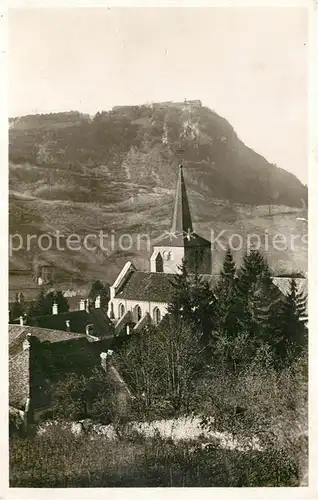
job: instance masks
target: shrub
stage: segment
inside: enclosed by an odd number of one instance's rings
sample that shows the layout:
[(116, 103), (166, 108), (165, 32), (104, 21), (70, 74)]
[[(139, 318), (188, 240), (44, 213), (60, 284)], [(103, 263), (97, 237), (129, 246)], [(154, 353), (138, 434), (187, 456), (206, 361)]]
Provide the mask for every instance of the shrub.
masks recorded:
[(114, 441), (101, 437), (91, 440), (88, 436), (74, 437), (70, 432), (55, 426), (45, 434), (31, 439), (12, 438), (10, 445), (10, 487), (135, 487), (139, 486), (184, 487), (206, 486), (211, 487), (264, 486), (298, 486), (298, 463), (283, 450), (269, 449), (265, 451), (243, 451), (223, 449), (213, 443), (203, 449), (202, 445), (183, 442), (176, 443), (159, 437), (147, 438), (133, 437), (120, 441)]

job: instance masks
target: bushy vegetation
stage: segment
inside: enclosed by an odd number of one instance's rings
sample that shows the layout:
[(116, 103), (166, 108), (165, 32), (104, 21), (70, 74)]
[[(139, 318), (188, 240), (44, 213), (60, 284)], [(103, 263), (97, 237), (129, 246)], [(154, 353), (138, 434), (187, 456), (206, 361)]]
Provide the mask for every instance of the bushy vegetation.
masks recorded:
[(93, 369), (88, 375), (71, 373), (57, 385), (55, 392), (56, 409), (54, 411), (54, 419), (69, 420), (77, 421), (81, 419), (90, 418), (97, 422), (104, 424), (108, 424), (114, 420), (114, 388), (104, 372), (98, 369)]
[[(273, 284), (266, 260), (258, 251), (251, 251), (245, 255), (241, 268), (236, 270), (230, 250), (228, 250), (218, 283), (212, 292), (200, 276), (187, 273), (186, 261), (177, 275), (172, 278), (175, 292), (169, 306), (169, 313), (157, 327), (149, 326), (141, 333), (127, 338), (115, 355), (114, 363), (135, 396), (125, 420), (148, 420), (174, 418), (181, 415), (197, 415), (201, 422), (202, 431), (224, 432), (237, 446), (232, 450), (212, 443), (184, 442), (175, 443), (156, 438), (127, 437), (123, 433), (120, 439), (113, 442), (68, 435), (65, 439), (55, 433), (24, 441), (15, 438), (11, 447), (12, 484), (23, 486), (29, 481), (36, 486), (287, 486), (297, 485), (305, 467), (307, 452), (307, 347), (306, 298), (297, 288), (296, 278), (290, 279), (290, 291), (284, 296)], [(58, 390), (60, 417), (76, 418), (89, 416), (98, 422), (116, 421), (116, 388), (106, 384), (103, 374), (90, 377), (70, 375)], [(65, 470), (54, 465), (55, 456), (64, 456)], [(52, 456), (43, 450), (52, 449)], [(94, 401), (89, 399), (94, 392)]]
[(136, 487), (140, 486), (159, 487), (175, 487), (208, 486), (212, 487), (263, 486), (296, 486), (298, 482), (298, 462), (283, 450), (269, 449), (264, 452), (254, 451), (225, 450), (212, 443), (204, 448), (199, 443), (183, 442), (175, 443), (156, 437), (149, 439), (132, 437), (119, 441), (111, 441), (105, 437), (92, 438), (88, 436), (76, 436), (55, 427), (52, 431), (32, 439), (23, 440), (18, 438), (13, 439), (10, 446), (10, 487)]

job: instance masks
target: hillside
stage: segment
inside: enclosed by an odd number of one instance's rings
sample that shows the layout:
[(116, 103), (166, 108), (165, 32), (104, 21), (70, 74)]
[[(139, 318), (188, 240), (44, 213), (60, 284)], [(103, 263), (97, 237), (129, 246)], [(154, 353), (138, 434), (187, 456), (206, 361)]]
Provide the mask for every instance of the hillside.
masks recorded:
[[(182, 154), (191, 207), (197, 230), (208, 235), (212, 226), (226, 227), (233, 231), (263, 231), (267, 227), (274, 232), (282, 229), (288, 233), (305, 229), (296, 220), (296, 214), (307, 200), (307, 190), (295, 176), (273, 165), (242, 143), (230, 124), (216, 113), (201, 105), (200, 100), (186, 103), (165, 103), (142, 106), (115, 107), (109, 112), (97, 113), (94, 118), (75, 112), (30, 116), (10, 119), (9, 144), (10, 174), (10, 233), (39, 234), (58, 230), (66, 235), (76, 233), (84, 236), (88, 232), (106, 231), (129, 232), (134, 238), (138, 232), (148, 231), (154, 237), (169, 227), (178, 162)], [(35, 248), (28, 252), (14, 252), (10, 261), (12, 268), (29, 268), (36, 258), (54, 262), (61, 273), (61, 280), (72, 274), (83, 280), (106, 275), (105, 279), (113, 279), (123, 262), (130, 258), (143, 268), (147, 268), (147, 250), (124, 252), (116, 248), (109, 251), (66, 251), (63, 255), (55, 249), (42, 253)], [(304, 269), (306, 265), (306, 253), (297, 250), (272, 258), (276, 267)], [(272, 205), (272, 217), (268, 218), (268, 204)], [(215, 262), (222, 258), (216, 255)]]
[(10, 140), (9, 153), (11, 162), (18, 165), (10, 175), (11, 188), (45, 199), (61, 199), (107, 203), (134, 193), (134, 189), (127, 186), (120, 190), (109, 189), (109, 181), (128, 182), (145, 186), (149, 189), (156, 187), (170, 188), (174, 186), (176, 175), (177, 150), (182, 149), (188, 185), (206, 196), (247, 204), (265, 204), (272, 203), (290, 206), (301, 206), (301, 198), (306, 198), (306, 189), (295, 176), (270, 164), (262, 157), (244, 145), (228, 122), (196, 100), (188, 103), (129, 107), (115, 107), (112, 111), (99, 113), (92, 119), (77, 112), (29, 116), (10, 121)]

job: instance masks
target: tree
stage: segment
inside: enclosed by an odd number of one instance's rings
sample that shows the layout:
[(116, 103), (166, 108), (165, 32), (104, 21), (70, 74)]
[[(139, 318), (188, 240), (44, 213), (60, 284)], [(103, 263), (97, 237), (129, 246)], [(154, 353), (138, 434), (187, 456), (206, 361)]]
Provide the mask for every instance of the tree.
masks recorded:
[(95, 368), (90, 375), (80, 375), (72, 373), (57, 384), (55, 392), (55, 399), (57, 404), (55, 413), (58, 418), (66, 418), (70, 420), (77, 420), (85, 418), (89, 418), (104, 423), (108, 423), (113, 420), (113, 400), (114, 392), (110, 380), (105, 373)]
[(28, 312), (28, 316), (32, 317), (45, 315), (47, 310), (45, 295), (45, 294), (42, 288), (37, 298), (31, 302)]
[(300, 358), (292, 365), (278, 373), (272, 364), (265, 362), (264, 358), (268, 358), (268, 354), (262, 346), (254, 357), (244, 366), (242, 365), (237, 373), (233, 373), (224, 365), (212, 366), (210, 374), (209, 392), (207, 396), (210, 407), (207, 417), (202, 422), (204, 428), (228, 433), (249, 449), (258, 444), (268, 450), (272, 450), (273, 456), (281, 450), (287, 450), (291, 454), (300, 452), (295, 445), (298, 437), (306, 433), (307, 423), (307, 403), (306, 399), (307, 377), (306, 370), (307, 362), (305, 358)]
[(124, 378), (132, 389), (136, 397), (135, 405), (139, 416), (154, 414), (156, 417), (171, 416), (180, 411), (189, 409), (196, 393), (196, 383), (203, 367), (202, 356), (203, 350), (200, 344), (198, 336), (191, 327), (180, 319), (167, 315), (162, 323), (157, 328), (149, 327), (139, 334), (133, 336), (130, 341), (116, 356), (116, 362)]
[(10, 317), (14, 320), (25, 314), (25, 307), (23, 294), (17, 294), (16, 297), (15, 301), (10, 312)]
[(277, 357), (280, 363), (288, 364), (300, 355), (306, 344), (307, 340), (307, 333), (306, 318), (307, 306), (306, 308), (307, 298), (305, 293), (298, 290), (296, 279), (293, 277), (290, 281), (289, 293), (281, 299), (280, 309), (277, 323), (275, 349)]
[(63, 292), (59, 290), (57, 290), (53, 295), (54, 302), (57, 304), (59, 313), (68, 312), (69, 310), (69, 305), (66, 297), (64, 297)]
[(103, 308), (107, 308), (108, 303), (109, 299), (109, 292), (108, 287), (105, 286), (101, 281), (97, 280), (92, 283), (91, 289), (89, 293), (89, 300), (91, 304), (94, 304), (95, 300), (97, 296), (100, 296), (101, 300), (101, 307)]
[(255, 347), (259, 346), (262, 342), (271, 342), (273, 322), (277, 317), (277, 313), (279, 306), (281, 295), (277, 287), (273, 284), (269, 267), (263, 255), (258, 250), (253, 250), (243, 256), (243, 263), (238, 272), (238, 276), (236, 281), (235, 304), (235, 311), (238, 321), (238, 331), (247, 333), (254, 339)]
[(139, 404), (139, 411), (143, 409), (145, 411), (152, 406), (160, 390), (158, 386), (158, 366), (156, 360), (157, 359), (154, 346), (156, 330), (153, 326), (149, 326), (140, 333), (136, 334), (126, 342), (116, 356), (116, 363), (118, 366), (129, 386), (131, 386)]
[(183, 262), (179, 269), (180, 273), (175, 275), (171, 282), (173, 289), (172, 296), (168, 307), (168, 311), (176, 321), (182, 321), (189, 325), (194, 330), (205, 345), (211, 344), (214, 324), (215, 308), (215, 298), (208, 282), (204, 281), (202, 277), (197, 273), (189, 274), (187, 268), (186, 261)]
[(218, 283), (214, 289), (215, 303), (215, 328), (218, 333), (226, 337), (230, 337), (234, 336), (237, 326), (237, 318), (235, 309), (236, 285), (236, 269), (234, 260), (230, 248), (226, 252)]
[(158, 355), (158, 360), (162, 368), (159, 372), (160, 376), (159, 380), (161, 389), (169, 398), (175, 411), (183, 410), (188, 411), (191, 405), (191, 401), (195, 398), (196, 390), (196, 384), (203, 370), (203, 356), (204, 350), (199, 341), (198, 331), (194, 330), (183, 320), (168, 317), (165, 322), (159, 329), (155, 344)]
[(173, 289), (172, 296), (168, 307), (168, 311), (173, 317), (177, 318), (183, 315), (183, 316), (190, 315), (191, 308), (190, 299), (190, 292), (189, 275), (185, 261), (183, 259), (182, 265), (178, 268), (180, 272), (175, 274), (171, 282)]
[(58, 307), (58, 312), (60, 313), (69, 311), (69, 307), (67, 299), (64, 296), (62, 291), (52, 291), (46, 294), (44, 292), (42, 288), (36, 300), (32, 302), (29, 308), (28, 315), (31, 317), (50, 315), (52, 314), (53, 303), (56, 303)]

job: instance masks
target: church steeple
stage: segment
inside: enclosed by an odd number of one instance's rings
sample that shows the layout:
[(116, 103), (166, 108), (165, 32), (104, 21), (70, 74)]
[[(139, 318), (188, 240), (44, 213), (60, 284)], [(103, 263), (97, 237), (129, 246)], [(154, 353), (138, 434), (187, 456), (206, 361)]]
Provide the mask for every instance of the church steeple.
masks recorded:
[(183, 175), (183, 168), (182, 163), (179, 167), (178, 178), (175, 199), (171, 231), (178, 234), (182, 233), (183, 234), (188, 233), (193, 231), (193, 228), (191, 216), (184, 178)]
[(171, 229), (159, 237), (153, 248), (153, 252), (150, 261), (150, 268), (151, 272), (164, 273), (178, 273), (183, 262), (186, 262), (188, 272), (193, 273), (197, 272), (208, 275), (211, 271), (211, 243), (194, 232), (185, 183), (183, 175), (183, 168), (180, 164), (178, 175)]

